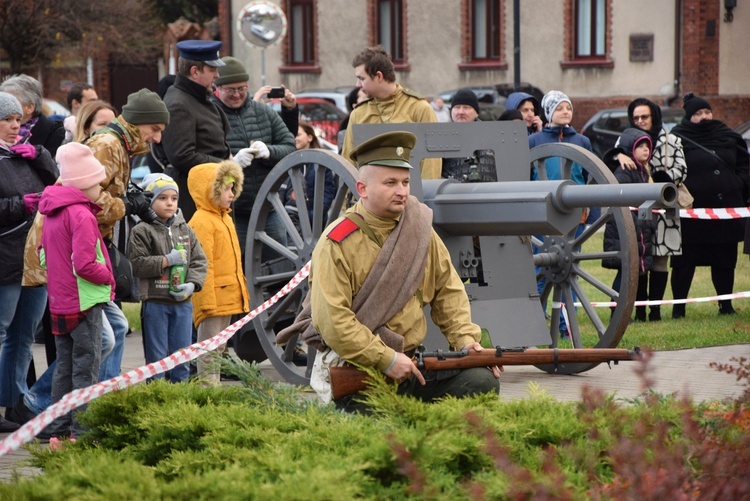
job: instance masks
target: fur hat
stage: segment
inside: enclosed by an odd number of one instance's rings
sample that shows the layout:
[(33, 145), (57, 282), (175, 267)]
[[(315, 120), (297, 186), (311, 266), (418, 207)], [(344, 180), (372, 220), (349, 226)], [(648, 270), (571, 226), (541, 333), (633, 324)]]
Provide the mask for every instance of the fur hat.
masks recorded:
[(133, 125), (160, 124), (168, 125), (170, 117), (169, 112), (166, 106), (156, 93), (144, 88), (128, 96), (127, 102), (122, 109), (122, 117), (129, 123)]
[(23, 110), (19, 101), (15, 96), (6, 92), (0, 92), (0, 119), (3, 119), (11, 115), (16, 114), (23, 116)]
[(139, 186), (145, 191), (153, 193), (152, 204), (164, 190), (174, 190), (179, 195), (179, 188), (174, 179), (167, 175), (162, 173), (150, 173), (145, 176)]
[(471, 106), (479, 114), (479, 104), (478, 99), (476, 95), (471, 89), (467, 88), (462, 88), (457, 91), (453, 96), (451, 100), (451, 107), (461, 104)]
[(218, 76), (214, 81), (216, 85), (221, 85), (235, 83), (246, 83), (250, 79), (246, 69), (239, 59), (229, 56), (222, 58), (225, 64), (225, 66), (218, 68)]
[(683, 101), (683, 108), (685, 111), (685, 116), (688, 120), (698, 111), (702, 109), (707, 109), (712, 110), (710, 103), (706, 100), (700, 97), (696, 96), (691, 92), (684, 96)]
[(63, 145), (58, 148), (56, 155), (56, 160), (59, 166), (61, 184), (64, 186), (71, 186), (84, 190), (101, 183), (106, 177), (106, 173), (104, 167), (94, 155), (89, 147), (80, 143), (72, 142)]
[(566, 94), (560, 91), (554, 90), (550, 90), (543, 98), (541, 104), (547, 120), (551, 122), (553, 114), (559, 104), (566, 101), (571, 107), (571, 111), (573, 108), (572, 103)]

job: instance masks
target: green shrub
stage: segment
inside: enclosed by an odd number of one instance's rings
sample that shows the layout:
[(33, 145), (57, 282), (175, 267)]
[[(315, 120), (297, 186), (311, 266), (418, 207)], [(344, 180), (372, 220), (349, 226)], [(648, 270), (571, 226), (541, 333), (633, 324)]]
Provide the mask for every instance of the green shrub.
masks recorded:
[(91, 403), (83, 417), (91, 431), (59, 452), (33, 445), (34, 464), (43, 468), (46, 474), (0, 486), (0, 499), (342, 499), (570, 499), (741, 498), (750, 496), (750, 482), (746, 474), (750, 461), (747, 401), (707, 405), (651, 394), (624, 404), (596, 390), (585, 390), (581, 403), (562, 403), (531, 387), (531, 397), (511, 402), (487, 396), (425, 404), (397, 394), (385, 381), (374, 381), (368, 398), (375, 411), (372, 416), (346, 415), (302, 396), (296, 388), (263, 380), (256, 367), (234, 361), (232, 369), (242, 376), (243, 386), (203, 387), (197, 384), (173, 385), (160, 381), (110, 394)]

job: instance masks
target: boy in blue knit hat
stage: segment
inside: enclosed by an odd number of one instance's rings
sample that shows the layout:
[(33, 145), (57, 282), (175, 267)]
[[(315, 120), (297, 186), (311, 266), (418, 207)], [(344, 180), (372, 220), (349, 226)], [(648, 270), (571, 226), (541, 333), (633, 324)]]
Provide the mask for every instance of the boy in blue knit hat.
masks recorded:
[[(154, 363), (191, 344), (192, 338), (192, 320), (193, 310), (190, 298), (194, 292), (201, 289), (207, 273), (207, 259), (193, 230), (187, 224), (178, 208), (179, 188), (172, 178), (164, 174), (148, 174), (140, 185), (147, 192), (153, 193), (152, 208), (158, 218), (151, 223), (141, 222), (134, 227), (130, 236), (128, 257), (132, 264), (134, 275), (140, 279), (139, 291), (142, 302), (142, 327), (146, 363)], [(168, 371), (169, 380), (174, 383), (186, 380), (190, 376), (187, 364), (181, 364)], [(184, 271), (184, 275), (180, 275), (180, 269)], [(163, 373), (154, 377), (164, 377)]]

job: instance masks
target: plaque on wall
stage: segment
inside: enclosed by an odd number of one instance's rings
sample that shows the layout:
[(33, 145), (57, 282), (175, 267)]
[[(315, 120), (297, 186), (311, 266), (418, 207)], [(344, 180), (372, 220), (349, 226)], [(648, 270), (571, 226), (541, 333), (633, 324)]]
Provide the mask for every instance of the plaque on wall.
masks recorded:
[(630, 34), (630, 62), (649, 62), (653, 61), (654, 49), (654, 34)]

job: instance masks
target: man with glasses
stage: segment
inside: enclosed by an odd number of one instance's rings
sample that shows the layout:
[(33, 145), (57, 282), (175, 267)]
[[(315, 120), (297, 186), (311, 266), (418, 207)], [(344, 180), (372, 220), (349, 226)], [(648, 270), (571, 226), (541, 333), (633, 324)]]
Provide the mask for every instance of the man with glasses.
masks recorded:
[[(234, 203), (234, 211), (235, 225), (243, 255), (250, 216), (255, 199), (263, 182), (277, 162), (287, 155), (295, 151), (295, 141), (294, 136), (280, 116), (270, 106), (252, 99), (248, 92), (249, 75), (243, 64), (235, 57), (224, 57), (215, 82), (217, 90), (213, 97), (214, 102), (228, 118), (230, 128), (227, 135), (227, 141), (235, 160), (243, 167), (245, 174), (242, 193)], [(281, 243), (286, 245), (286, 233), (282, 223), (276, 212), (270, 212), (265, 228), (268, 235)], [(290, 117), (296, 133), (299, 112), (295, 96), (285, 88), (285, 96), (282, 100), (282, 114)], [(270, 249), (264, 249), (263, 261), (274, 257)]]
[(226, 138), (230, 130), (229, 123), (225, 114), (209, 99), (213, 82), (217, 75), (217, 68), (225, 66), (218, 53), (223, 43), (215, 41), (189, 40), (177, 43), (179, 54), (177, 75), (174, 84), (166, 92), (164, 101), (169, 111), (171, 120), (163, 134), (161, 145), (171, 166), (165, 172), (176, 181), (179, 188), (179, 206), (186, 221), (189, 221), (196, 209), (187, 185), (188, 173), (193, 166), (205, 163), (217, 163), (230, 158), (231, 154)]

